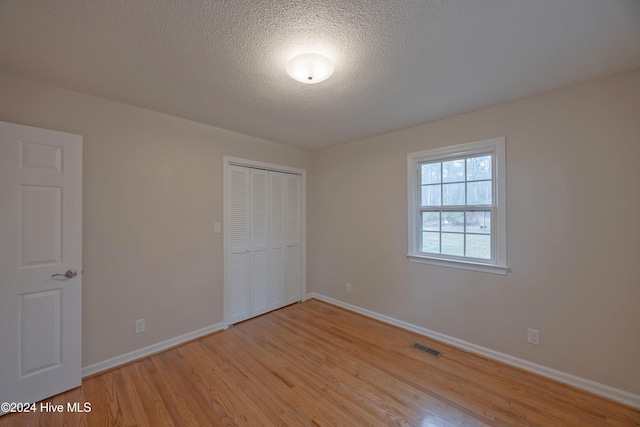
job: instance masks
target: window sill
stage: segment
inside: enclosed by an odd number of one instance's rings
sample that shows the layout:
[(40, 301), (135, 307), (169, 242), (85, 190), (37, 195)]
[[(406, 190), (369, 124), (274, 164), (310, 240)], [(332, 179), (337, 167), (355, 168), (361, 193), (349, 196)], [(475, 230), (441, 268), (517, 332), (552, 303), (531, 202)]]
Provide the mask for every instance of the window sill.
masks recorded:
[(429, 257), (421, 255), (411, 254), (407, 254), (408, 261), (439, 266), (453, 268), (476, 271), (494, 274), (505, 275), (509, 270), (509, 266), (484, 264), (465, 261)]

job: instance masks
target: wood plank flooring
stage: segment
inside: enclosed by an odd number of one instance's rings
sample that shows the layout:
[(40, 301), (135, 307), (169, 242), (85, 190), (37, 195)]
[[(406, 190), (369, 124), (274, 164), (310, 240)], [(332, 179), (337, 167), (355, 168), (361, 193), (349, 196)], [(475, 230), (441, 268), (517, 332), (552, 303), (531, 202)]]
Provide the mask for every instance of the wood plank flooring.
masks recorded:
[[(640, 426), (640, 412), (538, 376), (457, 349), (404, 330), (311, 299), (245, 322), (229, 329), (85, 380), (81, 387), (45, 401), (55, 405), (79, 402), (92, 404), (90, 413), (54, 413), (10, 414), (0, 418), (0, 426), (251, 426), (377, 426), (392, 425), (430, 427), (455, 426)], [(444, 354), (438, 359), (410, 347), (416, 342), (438, 349)]]

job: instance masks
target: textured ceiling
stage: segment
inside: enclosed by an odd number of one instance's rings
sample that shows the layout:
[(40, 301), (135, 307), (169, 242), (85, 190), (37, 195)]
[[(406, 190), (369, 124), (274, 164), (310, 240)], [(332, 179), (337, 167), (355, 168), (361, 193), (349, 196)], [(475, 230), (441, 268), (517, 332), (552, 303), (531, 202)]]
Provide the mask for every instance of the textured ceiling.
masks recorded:
[[(0, 0), (0, 72), (142, 107), (303, 148), (318, 149), (531, 95), (574, 83), (640, 67), (640, 0), (339, 0), (311, 1), (289, 0)], [(288, 59), (307, 50), (323, 53), (335, 61), (335, 73), (328, 81), (306, 86), (291, 79), (284, 70)]]

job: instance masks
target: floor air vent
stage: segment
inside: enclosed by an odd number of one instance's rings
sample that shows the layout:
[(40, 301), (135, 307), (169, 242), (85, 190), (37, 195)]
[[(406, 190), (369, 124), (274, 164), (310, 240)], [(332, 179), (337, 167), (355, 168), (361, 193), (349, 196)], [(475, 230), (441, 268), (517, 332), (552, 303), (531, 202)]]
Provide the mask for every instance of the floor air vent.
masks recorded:
[(439, 358), (442, 354), (442, 352), (436, 350), (422, 345), (417, 343), (414, 343), (412, 347), (419, 350), (429, 354), (437, 358)]

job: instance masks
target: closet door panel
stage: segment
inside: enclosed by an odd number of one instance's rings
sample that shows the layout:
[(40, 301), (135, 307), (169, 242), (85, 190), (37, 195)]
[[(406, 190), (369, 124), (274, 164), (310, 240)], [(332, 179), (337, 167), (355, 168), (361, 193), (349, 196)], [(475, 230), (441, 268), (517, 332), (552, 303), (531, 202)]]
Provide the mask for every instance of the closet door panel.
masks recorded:
[(269, 237), (268, 208), (268, 182), (269, 176), (267, 171), (251, 169), (250, 210), (251, 214), (250, 265), (250, 283), (251, 317), (267, 312), (270, 308), (269, 299), (268, 245)]
[(250, 169), (238, 167), (231, 167), (228, 176), (228, 190), (230, 194), (230, 232), (229, 241), (231, 246), (227, 268), (230, 274), (229, 287), (229, 292), (225, 293), (226, 305), (228, 312), (227, 319), (230, 324), (244, 320), (250, 317), (249, 290), (249, 244), (250, 174)]
[(285, 303), (285, 279), (284, 270), (285, 248), (285, 182), (286, 174), (271, 172), (270, 175), (270, 274), (272, 305), (272, 309), (282, 307)]
[(299, 301), (301, 297), (301, 225), (301, 177), (297, 175), (287, 175), (285, 182), (285, 205), (286, 209), (285, 224), (286, 235), (285, 264), (285, 303), (287, 304)]

